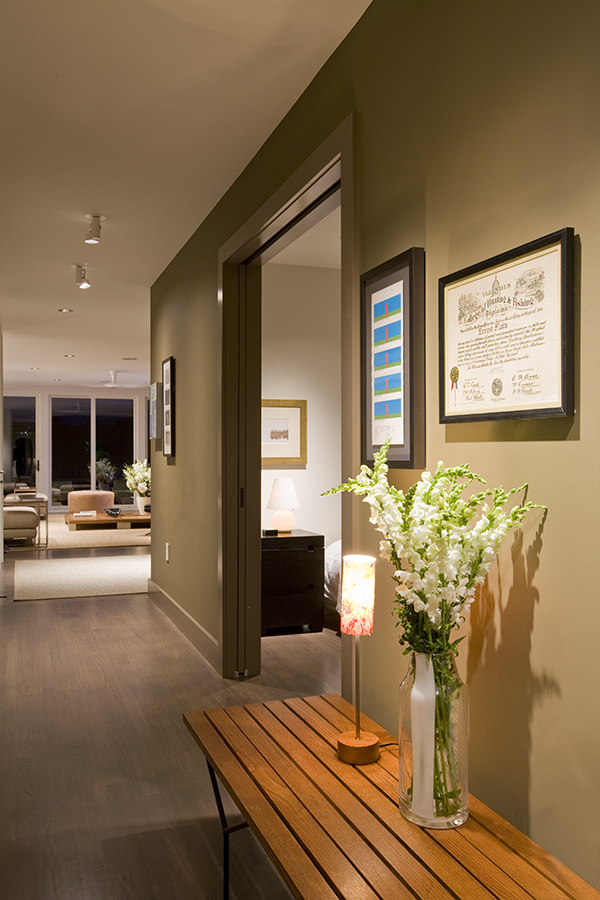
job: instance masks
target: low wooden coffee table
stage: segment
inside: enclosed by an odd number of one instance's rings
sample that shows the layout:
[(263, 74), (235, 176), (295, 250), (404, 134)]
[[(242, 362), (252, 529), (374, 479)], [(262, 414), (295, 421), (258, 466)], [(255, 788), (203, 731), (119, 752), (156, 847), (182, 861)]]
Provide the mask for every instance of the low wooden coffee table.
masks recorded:
[(151, 513), (129, 513), (121, 512), (119, 516), (115, 517), (104, 513), (97, 513), (96, 516), (77, 516), (70, 513), (65, 515), (65, 521), (70, 530), (82, 530), (88, 528), (105, 528), (122, 529), (148, 527), (151, 523)]

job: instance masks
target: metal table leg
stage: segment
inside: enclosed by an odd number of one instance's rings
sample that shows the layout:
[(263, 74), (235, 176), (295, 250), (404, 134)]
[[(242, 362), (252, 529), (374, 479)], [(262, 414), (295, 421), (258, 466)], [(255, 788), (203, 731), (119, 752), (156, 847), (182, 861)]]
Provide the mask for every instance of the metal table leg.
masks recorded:
[(249, 826), (245, 821), (232, 826), (228, 825), (224, 809), (217, 779), (213, 768), (208, 760), (206, 760), (217, 806), (223, 835), (223, 900), (229, 900), (229, 835), (245, 828)]

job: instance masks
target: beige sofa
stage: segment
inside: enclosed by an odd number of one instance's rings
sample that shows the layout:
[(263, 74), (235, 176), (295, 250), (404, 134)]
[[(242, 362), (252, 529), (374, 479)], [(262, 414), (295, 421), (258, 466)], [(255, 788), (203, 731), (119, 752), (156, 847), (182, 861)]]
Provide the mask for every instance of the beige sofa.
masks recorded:
[(99, 513), (103, 513), (106, 508), (110, 508), (114, 506), (114, 492), (110, 491), (88, 490), (74, 490), (69, 492), (68, 497), (68, 513), (72, 513), (93, 510)]
[(24, 506), (8, 506), (3, 508), (4, 536), (5, 541), (17, 539), (26, 540), (32, 543), (36, 542), (38, 533), (39, 519), (38, 511), (35, 508)]

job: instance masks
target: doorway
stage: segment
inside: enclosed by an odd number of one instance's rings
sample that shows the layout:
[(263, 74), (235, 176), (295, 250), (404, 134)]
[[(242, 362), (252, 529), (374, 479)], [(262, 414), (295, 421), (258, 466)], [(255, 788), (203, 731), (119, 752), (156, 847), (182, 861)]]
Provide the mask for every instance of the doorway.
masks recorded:
[[(231, 678), (260, 674), (260, 563), (261, 485), (257, 475), (261, 468), (260, 437), (261, 382), (261, 266), (341, 204), (342, 261), (341, 276), (341, 435), (342, 471), (352, 471), (358, 466), (360, 422), (359, 417), (359, 286), (357, 256), (357, 222), (355, 210), (354, 122), (351, 116), (247, 223), (220, 249), (219, 258), (223, 348), (221, 395), (223, 399), (221, 471), (221, 573), (222, 616), (221, 627), (222, 675)], [(342, 501), (343, 540), (351, 547), (357, 526), (355, 511)]]
[[(336, 571), (341, 553), (341, 495), (322, 497), (323, 492), (341, 482), (341, 229), (339, 206), (262, 265), (262, 410), (261, 513), (263, 572), (261, 634), (271, 636), (285, 629), (318, 629), (322, 612), (319, 584), (325, 571), (324, 626), (338, 631)], [(273, 485), (292, 487), (297, 498), (293, 534), (274, 540), (263, 535), (274, 527), (271, 519), (276, 510), (269, 507)], [(299, 460), (293, 456), (297, 451), (298, 425), (305, 433), (306, 450)], [(286, 409), (286, 402), (291, 404), (292, 419), (279, 417)], [(302, 404), (303, 419), (294, 416), (296, 404)], [(266, 444), (274, 422), (276, 439)], [(265, 564), (270, 575), (265, 586)], [(274, 569), (270, 560), (282, 560)], [(297, 570), (288, 566), (295, 559)], [(307, 553), (303, 546), (307, 543), (311, 550)]]

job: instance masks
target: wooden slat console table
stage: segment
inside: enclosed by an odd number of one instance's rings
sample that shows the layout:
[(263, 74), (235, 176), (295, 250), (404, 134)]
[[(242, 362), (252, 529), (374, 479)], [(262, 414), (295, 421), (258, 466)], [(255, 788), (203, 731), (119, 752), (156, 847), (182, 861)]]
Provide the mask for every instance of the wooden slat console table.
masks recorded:
[[(206, 756), (213, 781), (216, 773), (297, 900), (416, 900), (600, 900), (600, 893), (474, 797), (470, 800), (470, 817), (462, 827), (450, 830), (425, 830), (404, 820), (398, 810), (398, 748), (394, 738), (363, 714), (362, 727), (378, 735), (383, 746), (380, 762), (355, 768), (339, 761), (335, 753), (337, 734), (354, 729), (354, 708), (335, 693), (327, 695), (197, 711), (186, 714), (183, 720)], [(225, 853), (230, 832), (242, 826), (228, 827), (220, 806)]]

